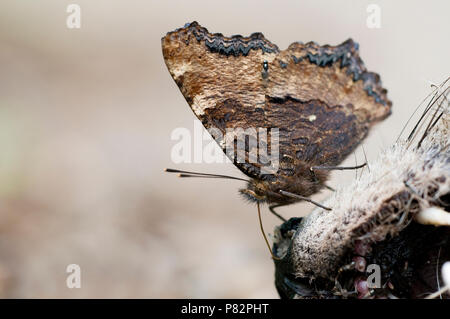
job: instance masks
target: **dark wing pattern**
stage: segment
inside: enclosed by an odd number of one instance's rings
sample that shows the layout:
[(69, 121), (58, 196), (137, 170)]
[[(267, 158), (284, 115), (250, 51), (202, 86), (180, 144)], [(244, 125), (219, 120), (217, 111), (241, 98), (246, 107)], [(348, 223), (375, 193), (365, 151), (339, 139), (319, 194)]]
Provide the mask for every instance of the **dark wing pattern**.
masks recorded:
[[(225, 137), (226, 130), (232, 128), (252, 129), (257, 128), (279, 129), (279, 148), (280, 170), (277, 174), (291, 176), (301, 166), (328, 164), (337, 165), (351, 152), (366, 135), (371, 125), (389, 115), (391, 107), (378, 75), (367, 71), (359, 57), (357, 45), (351, 39), (338, 46), (320, 46), (311, 42), (306, 44), (294, 43), (282, 52), (259, 32), (247, 37), (238, 36), (225, 37), (221, 34), (211, 34), (197, 23), (193, 22), (162, 37), (163, 55), (168, 69), (193, 111), (207, 129), (218, 128)], [(250, 143), (245, 148), (246, 163), (238, 163), (235, 158), (231, 158), (239, 169), (249, 176), (255, 178), (267, 178), (261, 174), (262, 163), (249, 163), (248, 159), (255, 144)], [(224, 151), (228, 141), (224, 138), (217, 141)], [(270, 152), (270, 140), (266, 139), (268, 146)]]

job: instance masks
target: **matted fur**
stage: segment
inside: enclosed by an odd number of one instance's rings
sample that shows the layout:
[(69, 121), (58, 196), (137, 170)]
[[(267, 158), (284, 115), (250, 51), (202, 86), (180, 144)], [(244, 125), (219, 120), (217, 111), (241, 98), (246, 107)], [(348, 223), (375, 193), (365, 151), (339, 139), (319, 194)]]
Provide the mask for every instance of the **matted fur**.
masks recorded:
[[(449, 145), (450, 129), (450, 108), (446, 96), (449, 90), (448, 85), (428, 113), (434, 118), (424, 123), (425, 127), (417, 131), (414, 138), (398, 142), (386, 150), (374, 161), (369, 162), (359, 178), (350, 185), (338, 189), (323, 205), (334, 208), (330, 211), (318, 208), (302, 220), (292, 240), (282, 239), (278, 228), (278, 241), (275, 246), (279, 256), (288, 255), (291, 272), (297, 278), (312, 280), (319, 278), (335, 279), (347, 253), (355, 248), (355, 242), (362, 240), (369, 243), (382, 242), (388, 235), (391, 239), (413, 222), (416, 214), (429, 207), (440, 207), (443, 196), (450, 194), (450, 149)], [(430, 128), (429, 123), (436, 124)], [(434, 112), (439, 106), (439, 112)], [(423, 139), (424, 132), (428, 132)]]

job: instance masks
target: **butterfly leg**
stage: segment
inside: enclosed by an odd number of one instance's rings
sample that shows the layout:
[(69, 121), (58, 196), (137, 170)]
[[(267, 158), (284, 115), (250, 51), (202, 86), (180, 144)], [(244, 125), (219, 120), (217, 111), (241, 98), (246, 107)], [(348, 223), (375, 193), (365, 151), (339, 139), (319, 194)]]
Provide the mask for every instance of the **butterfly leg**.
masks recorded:
[(285, 204), (272, 204), (274, 205), (270, 205), (269, 208), (270, 212), (280, 219), (284, 222), (288, 221), (282, 216), (278, 214), (275, 210), (275, 208), (283, 206), (285, 206)]
[(283, 195), (293, 198), (306, 201), (311, 203), (326, 210), (331, 210), (331, 208), (324, 206), (317, 202), (310, 199), (311, 198), (306, 197), (286, 191), (280, 190), (279, 192)]
[[(310, 171), (313, 179), (314, 179), (314, 182), (318, 182), (317, 175), (316, 177), (315, 171), (318, 170), (345, 170), (358, 169), (366, 166), (367, 164), (367, 162), (360, 165), (348, 167), (332, 166), (314, 166), (310, 167)], [(327, 185), (325, 185), (326, 188), (332, 191), (336, 191), (334, 189)]]
[(366, 166), (367, 164), (367, 162), (360, 165), (347, 167), (335, 166), (314, 166), (310, 167), (310, 170), (314, 173), (315, 170), (350, 170), (362, 168)]

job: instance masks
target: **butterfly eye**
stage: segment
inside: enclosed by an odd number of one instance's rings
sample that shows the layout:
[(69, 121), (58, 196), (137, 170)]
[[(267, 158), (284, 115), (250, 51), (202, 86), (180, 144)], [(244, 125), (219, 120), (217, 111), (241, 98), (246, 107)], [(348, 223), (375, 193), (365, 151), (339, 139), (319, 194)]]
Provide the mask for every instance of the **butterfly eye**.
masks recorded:
[(268, 69), (268, 66), (269, 68), (267, 60), (264, 60), (263, 65), (264, 72), (265, 70), (267, 73)]

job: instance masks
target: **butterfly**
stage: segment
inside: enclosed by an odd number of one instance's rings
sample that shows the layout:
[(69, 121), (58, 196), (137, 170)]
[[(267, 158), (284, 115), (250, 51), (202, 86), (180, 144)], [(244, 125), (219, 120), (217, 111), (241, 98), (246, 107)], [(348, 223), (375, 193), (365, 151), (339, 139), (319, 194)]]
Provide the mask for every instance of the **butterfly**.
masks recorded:
[[(358, 44), (350, 39), (337, 46), (321, 45), (314, 42), (294, 42), (285, 50), (281, 50), (259, 33), (254, 33), (247, 37), (236, 35), (226, 37), (219, 33), (212, 34), (195, 21), (162, 37), (162, 51), (166, 66), (192, 110), (206, 129), (215, 128), (224, 136), (216, 140), (225, 153), (229, 144), (226, 138), (229, 129), (240, 128), (252, 132), (251, 128), (277, 129), (278, 154), (276, 170), (267, 173), (265, 161), (249, 161), (256, 144), (244, 147), (244, 161), (238, 161), (235, 153), (229, 158), (249, 178), (246, 188), (239, 191), (248, 200), (269, 204), (272, 212), (281, 218), (272, 208), (305, 200), (311, 201), (309, 197), (324, 188), (330, 172), (350, 154), (367, 135), (371, 126), (390, 115), (392, 103), (387, 97), (387, 90), (383, 88), (378, 74), (367, 71), (358, 53)], [(268, 135), (263, 141), (269, 150), (273, 145)], [(207, 174), (186, 172), (185, 176), (207, 176)], [(249, 134), (257, 139), (259, 135), (256, 130)], [(236, 146), (236, 140), (232, 139), (230, 144)]]

